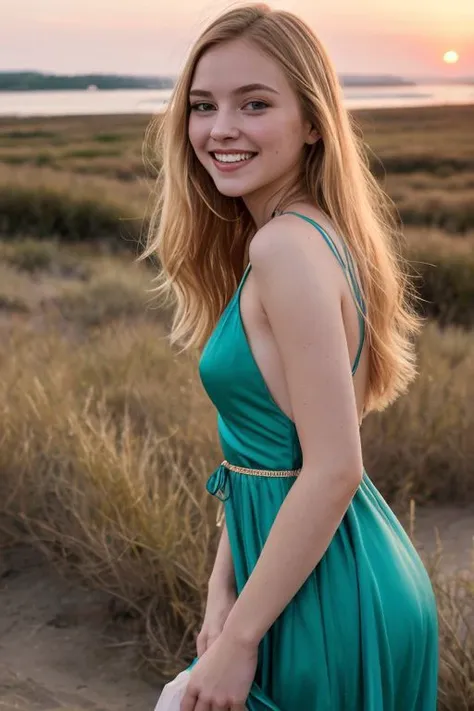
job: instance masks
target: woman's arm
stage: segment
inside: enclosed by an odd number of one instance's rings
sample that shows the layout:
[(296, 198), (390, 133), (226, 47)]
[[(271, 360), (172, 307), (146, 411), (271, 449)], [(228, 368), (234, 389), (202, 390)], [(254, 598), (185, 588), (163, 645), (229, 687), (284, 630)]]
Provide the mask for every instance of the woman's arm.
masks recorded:
[(280, 508), (258, 561), (224, 626), (223, 635), (251, 647), (258, 643), (319, 562), (333, 537), (360, 483), (363, 469), (357, 412), (347, 343), (342, 315), (343, 273), (326, 244), (305, 230), (296, 229), (282, 217), (261, 229), (250, 245), (250, 257), (256, 286), (283, 361), (295, 422), (303, 453), (302, 470)]
[(212, 572), (209, 579), (209, 590), (220, 590), (223, 588), (235, 590), (235, 580), (234, 569), (230, 545), (226, 523), (224, 519), (221, 537), (220, 538)]
[(224, 522), (212, 573), (209, 580), (205, 614), (202, 625), (196, 640), (197, 656), (202, 657), (209, 647), (218, 639), (222, 632), (227, 618), (235, 603), (237, 597), (235, 579), (227, 528)]

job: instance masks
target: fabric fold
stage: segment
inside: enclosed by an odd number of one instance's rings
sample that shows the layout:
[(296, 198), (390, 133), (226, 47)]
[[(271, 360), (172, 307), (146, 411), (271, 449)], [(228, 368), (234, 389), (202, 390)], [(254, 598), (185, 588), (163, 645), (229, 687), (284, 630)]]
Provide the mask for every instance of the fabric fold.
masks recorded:
[(225, 465), (221, 463), (207, 480), (206, 487), (207, 491), (221, 501), (224, 502), (228, 500), (230, 495), (229, 478), (229, 471)]

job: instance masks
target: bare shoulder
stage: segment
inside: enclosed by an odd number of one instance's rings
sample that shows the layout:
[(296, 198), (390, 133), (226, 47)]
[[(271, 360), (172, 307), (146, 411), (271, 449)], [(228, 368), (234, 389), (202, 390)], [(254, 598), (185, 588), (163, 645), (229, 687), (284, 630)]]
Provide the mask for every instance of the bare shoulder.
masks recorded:
[[(284, 214), (266, 223), (253, 237), (249, 247), (249, 258), (258, 281), (265, 274), (276, 273), (287, 274), (289, 279), (293, 280), (298, 279), (316, 281), (327, 286), (340, 288), (342, 284), (340, 268), (324, 240), (315, 227), (299, 217), (289, 214)], [(327, 218), (322, 214), (318, 216), (313, 208), (311, 217), (328, 232)]]

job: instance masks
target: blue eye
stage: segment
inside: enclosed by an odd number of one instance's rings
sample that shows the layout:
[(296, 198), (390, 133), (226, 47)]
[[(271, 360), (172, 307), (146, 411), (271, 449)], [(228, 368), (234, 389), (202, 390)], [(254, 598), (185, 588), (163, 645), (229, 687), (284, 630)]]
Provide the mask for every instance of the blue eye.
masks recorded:
[(247, 103), (246, 106), (248, 106), (252, 104), (255, 105), (255, 104), (260, 105), (255, 109), (256, 111), (261, 110), (267, 108), (268, 108), (268, 104), (266, 102), (258, 100), (254, 100)]
[(205, 108), (203, 109), (199, 107), (209, 107), (213, 108), (212, 104), (205, 102), (199, 102), (194, 104), (193, 103), (190, 107), (191, 112), (192, 111), (201, 112), (206, 112), (208, 109)]

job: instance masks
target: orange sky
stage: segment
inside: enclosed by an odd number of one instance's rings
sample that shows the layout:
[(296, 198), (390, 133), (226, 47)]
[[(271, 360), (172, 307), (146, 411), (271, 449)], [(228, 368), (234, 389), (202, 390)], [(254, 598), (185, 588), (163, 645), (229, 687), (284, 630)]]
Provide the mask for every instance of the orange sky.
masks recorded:
[[(93, 0), (20, 0), (9, 4), (8, 15), (3, 14), (0, 29), (0, 69), (35, 69), (60, 72), (86, 72), (91, 71), (145, 73), (177, 73), (192, 40), (209, 19), (231, 2), (224, 0)], [(474, 75), (474, 0), (319, 0), (274, 0), (270, 5), (296, 12), (311, 25), (327, 45), (339, 71), (364, 73), (439, 74)], [(442, 63), (442, 54), (449, 49), (456, 49), (461, 57), (459, 65), (448, 67)]]

